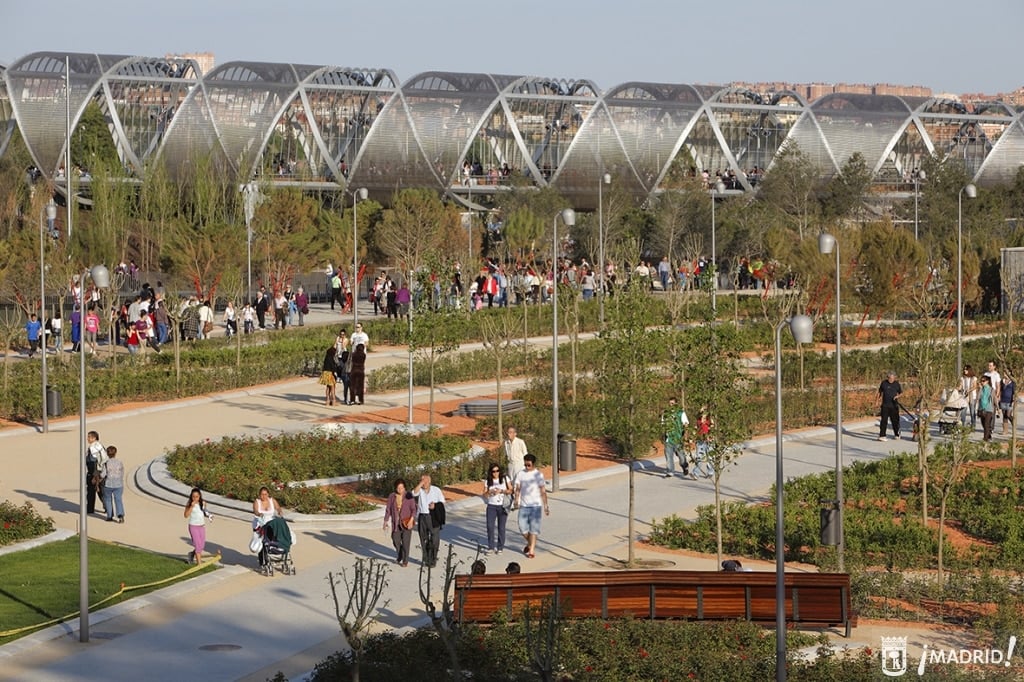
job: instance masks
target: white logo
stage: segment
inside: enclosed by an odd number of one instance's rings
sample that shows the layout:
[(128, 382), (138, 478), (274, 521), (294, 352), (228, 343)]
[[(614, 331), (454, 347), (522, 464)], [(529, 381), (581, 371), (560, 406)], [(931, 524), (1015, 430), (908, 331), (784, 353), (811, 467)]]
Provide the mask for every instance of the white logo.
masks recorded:
[(890, 677), (898, 677), (904, 675), (907, 671), (907, 637), (886, 637), (882, 636), (881, 660), (883, 674)]

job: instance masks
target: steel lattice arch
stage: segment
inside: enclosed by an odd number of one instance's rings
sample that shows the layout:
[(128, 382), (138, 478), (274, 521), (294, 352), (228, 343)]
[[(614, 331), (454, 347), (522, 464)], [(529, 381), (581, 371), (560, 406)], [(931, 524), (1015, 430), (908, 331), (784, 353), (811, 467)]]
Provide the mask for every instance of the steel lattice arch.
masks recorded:
[(189, 59), (38, 52), (0, 70), (0, 155), (18, 130), (42, 174), (62, 185), (66, 119), (74, 130), (89, 102), (96, 102), (103, 113), (122, 165), (132, 177), (143, 178), (153, 164), (163, 164), (173, 177), (181, 177), (197, 159), (208, 159), (240, 182), (277, 182), (338, 191), (364, 186), (382, 202), (402, 187), (431, 187), (474, 209), (516, 174), (558, 190), (582, 210), (597, 207), (597, 183), (605, 172), (640, 201), (663, 191), (673, 170), (729, 174), (736, 189), (753, 190), (760, 172), (768, 171), (784, 145), (795, 141), (824, 177), (833, 176), (854, 153), (861, 153), (879, 182), (901, 182), (930, 154), (961, 158), (974, 183), (990, 186), (1010, 183), (1024, 162), (1024, 113), (998, 101), (971, 107), (949, 99), (834, 93), (809, 103), (792, 91), (764, 95), (747, 89), (643, 82), (624, 83), (603, 92), (591, 81), (473, 73), (425, 72), (401, 84), (391, 70), (251, 62), (228, 62), (205, 74)]

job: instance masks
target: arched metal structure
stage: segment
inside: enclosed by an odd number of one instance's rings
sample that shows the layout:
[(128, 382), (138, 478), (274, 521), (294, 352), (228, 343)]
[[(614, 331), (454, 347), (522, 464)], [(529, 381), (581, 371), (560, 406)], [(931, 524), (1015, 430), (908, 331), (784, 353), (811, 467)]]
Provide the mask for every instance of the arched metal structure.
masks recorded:
[(60, 180), (65, 133), (65, 58), (70, 62), (69, 87), (73, 128), (91, 100), (99, 104), (121, 161), (128, 173), (141, 178), (152, 163), (162, 163), (173, 176), (185, 176), (199, 163), (210, 163), (242, 184), (253, 179), (347, 192), (348, 185), (365, 187), (382, 202), (401, 187), (430, 187), (473, 209), (518, 176), (537, 185), (555, 187), (579, 209), (596, 209), (599, 178), (609, 172), (618, 188), (642, 200), (664, 191), (686, 175), (718, 172), (734, 190), (752, 190), (786, 143), (795, 141), (824, 178), (836, 174), (854, 153), (861, 153), (879, 182), (904, 182), (927, 155), (961, 157), (974, 184), (989, 185), (1011, 182), (1024, 162), (1024, 113), (999, 102), (970, 106), (949, 100), (833, 92), (810, 103), (794, 92), (759, 93), (745, 88), (629, 82), (602, 93), (591, 81), (488, 74), (427, 71), (400, 85), (392, 70), (232, 61), (203, 76), (193, 60), (44, 52), (28, 55), (0, 72), (0, 154), (17, 127), (43, 175)]

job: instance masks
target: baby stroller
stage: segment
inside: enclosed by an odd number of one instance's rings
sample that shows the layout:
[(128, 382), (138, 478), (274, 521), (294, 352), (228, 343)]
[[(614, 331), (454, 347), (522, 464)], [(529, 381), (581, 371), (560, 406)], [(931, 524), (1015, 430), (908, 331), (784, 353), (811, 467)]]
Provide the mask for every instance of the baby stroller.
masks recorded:
[(956, 427), (960, 422), (961, 411), (967, 407), (967, 402), (963, 397), (959, 390), (954, 388), (946, 396), (941, 413), (938, 419), (939, 434), (946, 435), (953, 433)]
[(293, 536), (285, 520), (280, 517), (275, 517), (258, 526), (256, 532), (262, 537), (262, 545), (258, 552), (259, 568), (262, 575), (273, 576), (275, 568), (282, 573), (296, 575), (296, 570), (290, 555), (290, 550), (293, 544)]

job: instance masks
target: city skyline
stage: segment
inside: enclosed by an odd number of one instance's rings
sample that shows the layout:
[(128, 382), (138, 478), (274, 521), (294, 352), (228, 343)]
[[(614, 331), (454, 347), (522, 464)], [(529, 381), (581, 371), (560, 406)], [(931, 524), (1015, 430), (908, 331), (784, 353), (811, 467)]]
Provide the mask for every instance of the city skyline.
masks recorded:
[(1024, 6), (1011, 0), (992, 0), (981, 15), (949, 1), (893, 3), (863, 0), (854, 12), (826, 5), (810, 6), (791, 0), (768, 4), (751, 2), (680, 4), (639, 0), (626, 8), (602, 8), (577, 0), (554, 4), (521, 0), (511, 12), (507, 6), (448, 1), (424, 4), (405, 0), (384, 0), (372, 5), (341, 5), (315, 0), (288, 11), (265, 0), (212, 3), (182, 0), (170, 11), (145, 11), (125, 0), (103, 0), (89, 5), (70, 4), (41, 31), (24, 30), (40, 21), (26, 2), (8, 8), (0, 49), (0, 63), (7, 65), (31, 52), (58, 51), (145, 56), (210, 51), (219, 62), (256, 61), (392, 69), (402, 82), (424, 71), (461, 71), (591, 80), (601, 90), (626, 82), (707, 83), (895, 84), (899, 87), (922, 86), (936, 95), (1005, 94), (1019, 90), (1024, 83), (1014, 52), (1016, 27), (1024, 20)]

